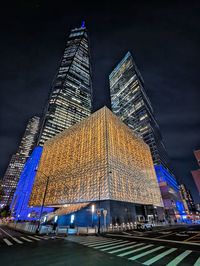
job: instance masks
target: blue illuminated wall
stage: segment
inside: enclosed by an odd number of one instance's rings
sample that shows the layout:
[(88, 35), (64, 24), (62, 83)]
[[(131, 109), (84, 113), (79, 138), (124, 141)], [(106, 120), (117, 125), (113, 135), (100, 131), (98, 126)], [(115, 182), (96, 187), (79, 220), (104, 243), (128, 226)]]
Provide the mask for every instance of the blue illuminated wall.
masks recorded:
[(179, 191), (179, 187), (177, 182), (174, 176), (167, 171), (162, 165), (157, 165), (153, 166), (155, 167), (156, 174), (158, 182), (158, 183), (165, 182), (170, 186), (177, 192)]
[[(33, 151), (31, 155), (28, 159), (24, 167), (19, 180), (13, 199), (11, 205), (11, 209), (14, 217), (19, 220), (37, 220), (39, 216), (41, 209), (40, 207), (29, 207), (28, 204), (30, 197), (35, 177), (36, 173), (35, 169), (37, 169), (42, 153), (42, 147), (38, 146)], [(43, 213), (45, 212), (49, 212), (53, 211), (53, 208), (43, 208)]]

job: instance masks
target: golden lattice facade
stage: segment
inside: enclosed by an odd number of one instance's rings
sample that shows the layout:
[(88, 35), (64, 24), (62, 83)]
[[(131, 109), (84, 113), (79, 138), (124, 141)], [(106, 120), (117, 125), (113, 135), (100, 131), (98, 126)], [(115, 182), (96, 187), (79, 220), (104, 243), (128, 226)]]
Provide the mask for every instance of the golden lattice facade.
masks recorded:
[(77, 203), (94, 201), (101, 200), (115, 200), (134, 203), (145, 204), (152, 204), (156, 206), (162, 206), (162, 200), (154, 169), (149, 147), (138, 137), (117, 117), (107, 108), (103, 107), (88, 118), (57, 135), (45, 143), (42, 156), (36, 177), (29, 205), (34, 206), (40, 206), (44, 197), (45, 188), (48, 183), (45, 199), (45, 206), (59, 206), (71, 203)]

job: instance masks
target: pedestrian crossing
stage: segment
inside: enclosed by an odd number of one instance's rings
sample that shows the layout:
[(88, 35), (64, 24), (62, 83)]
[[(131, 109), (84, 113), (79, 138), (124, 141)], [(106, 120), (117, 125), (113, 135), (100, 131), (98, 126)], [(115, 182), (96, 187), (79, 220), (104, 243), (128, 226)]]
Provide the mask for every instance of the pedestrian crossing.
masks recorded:
[(21, 244), (37, 242), (44, 240), (48, 240), (54, 238), (51, 236), (46, 236), (30, 235), (23, 235), (25, 236), (11, 237), (5, 237), (1, 239), (0, 240), (0, 248), (4, 246), (12, 246), (16, 244)]
[(184, 266), (200, 266), (200, 252), (189, 250), (184, 250), (178, 247), (171, 247), (163, 245), (158, 246), (157, 244), (147, 243), (125, 240), (110, 238), (103, 237), (99, 236), (68, 236), (67, 239), (68, 241), (72, 241), (93, 249), (120, 257), (126, 259), (130, 261), (136, 261), (143, 265), (156, 265), (177, 266), (175, 265)]

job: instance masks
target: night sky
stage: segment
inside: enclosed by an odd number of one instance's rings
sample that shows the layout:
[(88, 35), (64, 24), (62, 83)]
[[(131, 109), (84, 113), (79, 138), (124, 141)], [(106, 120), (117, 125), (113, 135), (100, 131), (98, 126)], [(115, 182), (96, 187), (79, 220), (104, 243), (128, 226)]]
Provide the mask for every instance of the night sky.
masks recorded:
[(174, 171), (179, 181), (185, 183), (192, 191), (196, 201), (200, 201), (194, 185), (190, 171), (198, 167), (192, 151), (200, 148), (200, 76), (199, 72), (200, 52), (200, 3), (193, 1), (165, 1), (125, 1), (101, 1), (75, 1), (27, 1), (9, 2), (9, 4), (1, 8), (1, 15), (0, 84), (1, 99), (0, 112), (0, 178), (4, 174), (11, 155), (16, 152), (20, 139), (23, 134), (28, 119), (34, 115), (40, 115), (47, 100), (51, 84), (63, 53), (70, 29), (81, 25), (81, 21), (85, 20), (89, 33), (91, 50), (94, 97), (94, 106), (95, 110), (105, 105), (109, 105), (109, 89), (108, 75), (129, 49), (132, 53), (145, 82), (147, 93), (152, 103)]

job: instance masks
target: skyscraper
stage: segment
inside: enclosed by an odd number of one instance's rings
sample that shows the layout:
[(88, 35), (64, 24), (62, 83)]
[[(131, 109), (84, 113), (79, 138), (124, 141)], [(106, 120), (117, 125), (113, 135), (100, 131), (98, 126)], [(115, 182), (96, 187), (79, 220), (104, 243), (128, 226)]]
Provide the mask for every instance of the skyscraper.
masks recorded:
[(1, 204), (6, 205), (10, 205), (22, 170), (26, 161), (35, 145), (39, 127), (39, 117), (34, 116), (34, 117), (29, 120), (25, 130), (25, 132), (23, 136), (17, 151), (15, 154), (13, 154), (10, 161), (2, 181), (2, 187), (4, 191), (4, 194), (1, 201)]
[[(182, 205), (180, 197), (178, 185), (176, 180), (169, 168), (168, 156), (164, 145), (158, 124), (154, 116), (154, 112), (150, 101), (146, 93), (143, 79), (138, 69), (130, 52), (128, 51), (124, 57), (111, 73), (109, 76), (111, 100), (111, 106), (114, 113), (121, 118), (122, 121), (126, 124), (136, 133), (149, 145), (160, 187), (165, 207), (169, 210), (175, 220), (177, 213), (179, 213), (178, 208), (182, 211)], [(164, 193), (162, 187), (164, 179), (166, 181), (165, 191)], [(172, 185), (176, 183), (176, 187)], [(174, 193), (171, 193), (172, 189)]]
[(60, 65), (53, 84), (48, 104), (43, 119), (38, 142), (39, 145), (43, 145), (45, 141), (49, 139), (67, 128), (80, 121), (91, 113), (91, 95), (92, 91), (90, 62), (89, 47), (88, 36), (84, 21), (81, 27), (79, 28), (72, 29), (68, 39)]
[(149, 146), (150, 148), (154, 164), (155, 165), (159, 165), (161, 164), (167, 167), (167, 160), (168, 162), (166, 151), (163, 143), (158, 124), (154, 116), (153, 109), (150, 101), (146, 93), (143, 79), (137, 67), (134, 62), (133, 58), (130, 52), (127, 52), (125, 56), (112, 72), (109, 76), (110, 86), (111, 99), (111, 103), (112, 109), (115, 114), (120, 117), (122, 121), (130, 127), (133, 131), (138, 133)]
[[(90, 115), (91, 111), (91, 103), (92, 91), (91, 74), (90, 59), (88, 35), (84, 22), (83, 22), (80, 28), (72, 29), (67, 42), (61, 62), (53, 83), (48, 101), (40, 127), (39, 135), (37, 143), (39, 146), (43, 146), (45, 142), (65, 129), (70, 127)], [(25, 166), (19, 182), (12, 205), (13, 210), (15, 210), (15, 214), (26, 219), (30, 210), (26, 205), (29, 199), (31, 191), (30, 189), (34, 183), (35, 173), (32, 169), (36, 162), (35, 158), (36, 150), (34, 150)], [(30, 187), (25, 194), (20, 195), (24, 186)], [(39, 210), (33, 209), (36, 213)], [(39, 164), (39, 159), (37, 156), (37, 161)]]

